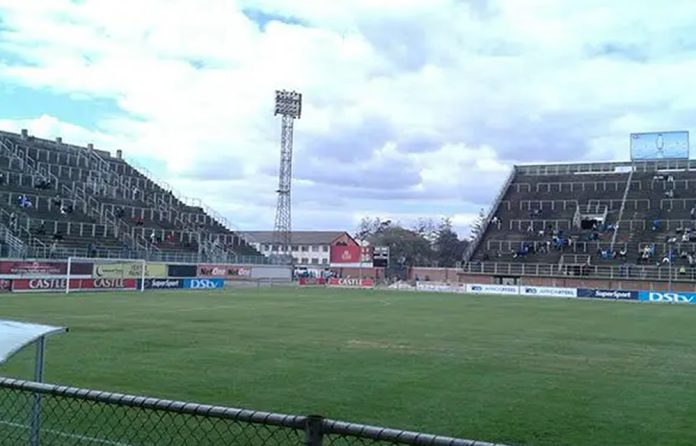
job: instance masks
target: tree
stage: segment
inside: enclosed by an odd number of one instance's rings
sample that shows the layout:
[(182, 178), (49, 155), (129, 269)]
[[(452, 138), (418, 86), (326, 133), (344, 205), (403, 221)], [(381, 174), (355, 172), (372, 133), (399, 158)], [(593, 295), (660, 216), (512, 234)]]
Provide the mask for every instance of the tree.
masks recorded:
[(437, 261), (439, 266), (446, 267), (453, 267), (462, 260), (464, 252), (468, 244), (468, 241), (459, 240), (457, 233), (453, 230), (451, 218), (443, 218), (437, 228), (433, 247)]
[(390, 265), (400, 265), (404, 267), (419, 265), (431, 265), (434, 258), (431, 244), (425, 235), (428, 231), (428, 225), (423, 223), (422, 228), (408, 229), (390, 220), (364, 218), (360, 223), (356, 231), (356, 237), (363, 240), (367, 240), (372, 246), (388, 246), (390, 250)]
[(471, 241), (475, 240), (478, 236), (483, 234), (486, 229), (485, 225), (486, 221), (486, 216), (485, 212), (483, 208), (481, 208), (477, 217), (475, 221), (472, 223), (470, 235), (470, 239)]

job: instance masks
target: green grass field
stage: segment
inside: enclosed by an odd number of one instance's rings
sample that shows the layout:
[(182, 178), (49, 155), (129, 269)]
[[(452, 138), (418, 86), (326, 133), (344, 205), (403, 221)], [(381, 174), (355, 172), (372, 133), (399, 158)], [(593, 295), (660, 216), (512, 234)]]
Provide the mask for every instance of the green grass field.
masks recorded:
[[(520, 445), (696, 445), (696, 307), (595, 301), (471, 296), (401, 292), (279, 288), (206, 292), (178, 292), (24, 295), (1, 295), (0, 317), (70, 326), (70, 333), (48, 341), (47, 382), (298, 414), (319, 413), (333, 418)], [(25, 378), (31, 377), (32, 350), (14, 358), (0, 373)]]

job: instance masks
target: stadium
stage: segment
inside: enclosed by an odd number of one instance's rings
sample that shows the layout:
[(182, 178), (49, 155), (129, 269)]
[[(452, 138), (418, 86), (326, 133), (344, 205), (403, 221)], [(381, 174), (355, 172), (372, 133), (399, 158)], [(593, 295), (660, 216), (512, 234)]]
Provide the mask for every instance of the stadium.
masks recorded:
[[(624, 444), (690, 444), (689, 414), (679, 415), (670, 408), (692, 402), (688, 373), (694, 359), (690, 343), (674, 341), (691, 325), (690, 313), (680, 306), (633, 304), (627, 301), (692, 302), (694, 286), (692, 229), (696, 197), (690, 195), (693, 167), (685, 157), (624, 162), (516, 166), (492, 205), (483, 228), (465, 254), (461, 268), (410, 267), (407, 280), (391, 281), (384, 267), (366, 267), (364, 279), (354, 281), (355, 265), (348, 264), (328, 280), (299, 278), (294, 284), (292, 267), (279, 256), (264, 257), (252, 246), (260, 246), (203, 205), (186, 204), (143, 172), (107, 152), (21, 134), (2, 133), (3, 219), (3, 318), (69, 328), (69, 332), (48, 341), (47, 368), (33, 379), (84, 388), (56, 387), (3, 377), (0, 428), (4, 444), (351, 444), (358, 441), (399, 444), (490, 444), (460, 439), (478, 437), (497, 444), (593, 444), (597, 441)], [(40, 335), (41, 356), (26, 348), (3, 367), (3, 374), (27, 379), (36, 363), (43, 360), (46, 335)], [(321, 241), (333, 255), (334, 248), (369, 256), (346, 235), (336, 233)], [(650, 434), (615, 421), (614, 413), (631, 413), (637, 404), (652, 407), (643, 415), (634, 413), (632, 422), (651, 426)], [(4, 339), (37, 340), (34, 331), (4, 322)], [(174, 400), (257, 408), (261, 412), (179, 403)], [(306, 416), (313, 413), (336, 414), (368, 426)], [(322, 433), (311, 443), (306, 437), (313, 428)], [(170, 398), (147, 400), (122, 393)], [(441, 436), (416, 435), (413, 430), (436, 432)], [(576, 427), (578, 421), (591, 427), (591, 431)], [(407, 431), (372, 426), (394, 425)]]
[[(111, 91), (121, 112), (102, 119), (66, 114), (95, 132), (68, 125), (44, 127), (26, 119), (0, 120), (0, 445), (61, 446), (385, 445), (486, 446), (694, 445), (696, 351), (692, 341), (696, 292), (696, 161), (691, 159), (689, 133), (672, 114), (640, 120), (630, 114), (554, 144), (554, 128), (570, 129), (585, 120), (610, 121), (603, 101), (579, 100), (598, 116), (563, 114), (560, 90), (573, 90), (575, 104), (589, 78), (552, 77), (557, 91), (535, 90), (537, 78), (509, 63), (519, 48), (492, 32), (494, 9), (485, 2), (455, 2), (466, 14), (446, 14), (405, 2), (395, 2), (387, 12), (353, 4), (331, 11), (321, 1), (307, 9), (213, 1), (205, 14), (197, 2), (111, 8), (91, 2), (68, 2), (44, 14), (42, 5), (21, 16), (12, 2), (0, 2), (0, 78), (19, 76), (62, 90), (58, 70), (43, 80), (38, 62), (12, 55), (26, 50), (20, 30), (39, 30), (29, 39), (55, 67), (70, 67), (68, 95), (43, 101), (47, 110), (59, 103), (97, 115), (101, 106), (79, 84), (105, 89), (112, 78), (135, 83), (135, 95)], [(502, 34), (532, 45), (534, 70), (542, 70), (536, 38), (553, 42), (553, 65), (566, 66), (571, 41), (552, 37), (578, 17), (562, 16), (550, 32), (523, 9), (552, 11), (550, 4), (509, 10), (507, 15), (535, 28), (519, 30), (505, 21)], [(484, 89), (483, 96), (455, 91), (494, 65), (492, 79), (509, 72), (552, 112), (534, 111), (534, 100), (504, 102), (516, 89)], [(411, 229), (376, 213), (353, 228), (366, 203), (390, 201), (404, 208), (404, 215), (443, 215), (440, 227), (417, 221)], [(650, 59), (647, 46), (583, 41), (582, 51), (600, 59), (619, 53), (639, 78), (638, 64)], [(18, 112), (0, 108), (0, 116), (36, 115), (12, 95), (32, 95), (16, 85), (0, 93)], [(177, 171), (162, 168), (182, 148), (190, 155), (187, 181), (176, 181)], [(457, 65), (451, 54), (468, 54), (470, 41), (485, 54), (483, 65)], [(96, 43), (105, 38), (111, 62), (94, 83), (87, 72), (102, 61)], [(470, 237), (461, 241), (448, 214), (461, 203)], [(47, 43), (63, 39), (80, 46), (78, 62)], [(610, 141), (611, 150), (591, 152), (589, 143), (566, 150), (565, 141)], [(222, 152), (259, 152), (260, 164)], [(232, 189), (246, 200), (242, 207), (225, 206)], [(324, 214), (343, 219), (341, 227), (328, 230)], [(369, 61), (357, 89), (353, 67)], [(444, 153), (446, 169), (432, 169), (433, 159)], [(484, 119), (472, 118), (463, 104), (468, 101)], [(271, 176), (266, 161), (271, 140), (274, 159)], [(368, 22), (344, 20), (353, 14), (368, 14)], [(206, 205), (208, 191), (226, 198)], [(252, 59), (252, 71), (225, 71), (248, 63)], [(507, 127), (506, 113), (525, 117)], [(609, 79), (608, 64), (591, 69)], [(415, 172), (404, 159), (430, 167)], [(475, 196), (477, 201), (452, 200), (455, 194)], [(462, 35), (459, 28), (475, 28), (480, 35)], [(485, 206), (476, 220), (470, 204)], [(107, 27), (103, 15), (123, 23)], [(294, 147), (295, 124), (303, 141)], [(418, 51), (439, 55), (420, 60)], [(445, 37), (432, 43), (426, 33)], [(581, 34), (596, 34), (585, 23)]]

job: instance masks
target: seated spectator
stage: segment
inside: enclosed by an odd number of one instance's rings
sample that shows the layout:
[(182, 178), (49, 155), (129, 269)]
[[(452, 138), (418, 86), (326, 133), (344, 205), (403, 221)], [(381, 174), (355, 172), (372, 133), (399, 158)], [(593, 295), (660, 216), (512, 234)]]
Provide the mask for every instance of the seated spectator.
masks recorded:
[(681, 240), (683, 242), (689, 242), (690, 240), (690, 234), (686, 232), (685, 231), (682, 235)]
[(681, 275), (685, 275), (686, 273), (686, 268), (683, 266), (682, 265), (679, 269), (678, 273)]
[(692, 207), (690, 210), (690, 218), (693, 219), (691, 220), (696, 219), (696, 207)]
[(665, 197), (670, 198), (674, 198), (674, 191), (670, 189), (670, 190), (665, 191)]
[(37, 235), (46, 235), (45, 221), (42, 221), (41, 224), (37, 230), (37, 232), (36, 230)]
[(156, 242), (156, 235), (154, 231), (152, 231), (149, 237), (152, 244), (155, 244)]
[(53, 203), (56, 207), (60, 207), (62, 203), (62, 198), (61, 200), (60, 194), (56, 194), (56, 195), (53, 199)]
[(62, 241), (63, 240), (63, 236), (61, 232), (57, 230), (56, 230), (53, 235), (53, 239), (57, 241), (60, 240)]
[(5, 182), (5, 174), (2, 172), (0, 172), (0, 185), (3, 185)]
[(530, 224), (527, 229), (527, 232), (533, 232), (534, 230), (533, 224), (530, 223)]
[(661, 222), (659, 219), (655, 219), (652, 223), (652, 231), (657, 231), (661, 229)]
[(50, 247), (49, 258), (53, 258), (55, 256), (57, 249), (57, 243), (55, 240), (51, 245)]
[(624, 245), (624, 247), (622, 247), (618, 254), (621, 259), (625, 259), (627, 255), (627, 249)]
[(538, 235), (539, 237), (543, 237), (545, 234), (543, 229), (538, 231)]
[(119, 206), (117, 206), (114, 211), (114, 214), (116, 218), (120, 218), (123, 217), (124, 213), (124, 209)]

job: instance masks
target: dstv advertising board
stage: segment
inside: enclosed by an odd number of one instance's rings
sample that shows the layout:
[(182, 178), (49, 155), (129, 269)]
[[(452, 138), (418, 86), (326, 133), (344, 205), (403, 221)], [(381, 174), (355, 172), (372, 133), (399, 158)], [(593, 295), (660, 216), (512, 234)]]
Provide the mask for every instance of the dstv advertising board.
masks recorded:
[(644, 291), (638, 292), (638, 297), (640, 301), (649, 302), (673, 303), (684, 304), (696, 304), (696, 293), (684, 292), (666, 292)]
[(218, 278), (198, 278), (194, 279), (183, 279), (183, 289), (222, 289), (224, 286), (224, 279)]

